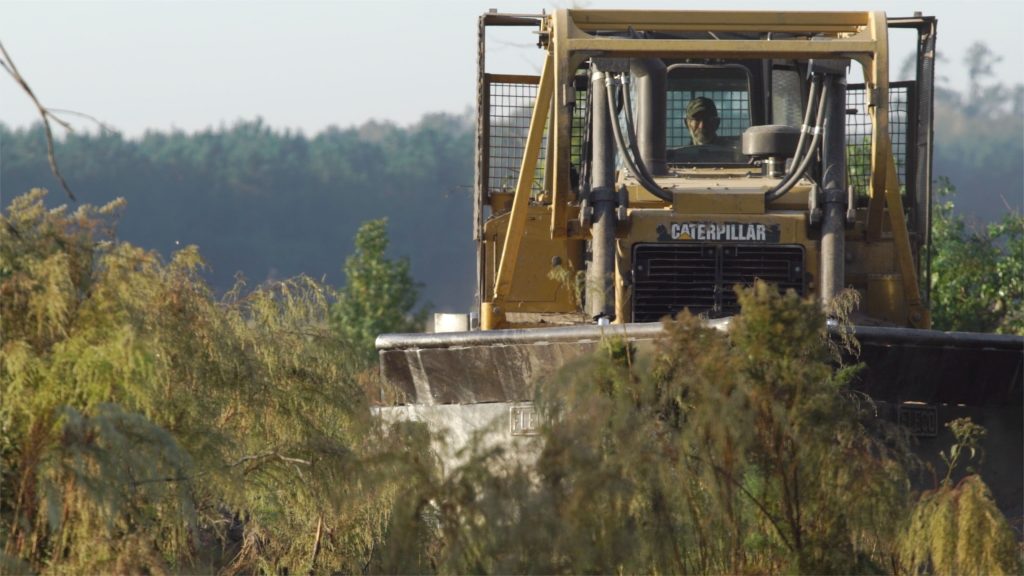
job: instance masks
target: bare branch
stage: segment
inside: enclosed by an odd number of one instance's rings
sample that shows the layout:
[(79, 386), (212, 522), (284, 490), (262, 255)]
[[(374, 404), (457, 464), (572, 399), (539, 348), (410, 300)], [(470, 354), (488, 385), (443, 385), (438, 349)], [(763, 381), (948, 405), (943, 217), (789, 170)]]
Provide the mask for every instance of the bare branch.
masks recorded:
[(41, 104), (29, 85), (22, 76), (1, 42), (0, 43), (0, 52), (3, 58), (0, 63), (4, 69), (21, 87), (35, 105), (42, 119), (46, 138), (48, 159), (51, 171), (71, 200), (78, 201), (62, 175), (57, 164), (54, 150), (53, 137), (50, 123), (51, 119), (59, 124), (68, 131), (72, 131), (72, 127), (68, 123), (51, 112)]
[(286, 457), (282, 455), (276, 455), (279, 459), (285, 462), (296, 464), (302, 464), (307, 466), (311, 466), (312, 462), (310, 461), (296, 458)]
[(115, 133), (119, 132), (116, 128), (91, 115), (73, 110), (50, 108), (47, 110), (52, 114), (57, 113), (67, 115), (77, 116), (93, 122), (105, 133)]
[(318, 519), (314, 544), (313, 543), (312, 556), (310, 562), (310, 573), (315, 570), (317, 559), (320, 552), (323, 529), (323, 517), (321, 513)]
[(235, 467), (246, 462), (254, 460), (263, 460), (273, 458), (275, 458), (287, 463), (300, 464), (311, 466), (312, 462), (308, 460), (284, 456), (275, 451), (270, 450), (255, 454), (244, 456), (232, 463), (228, 464), (228, 467)]
[(274, 456), (276, 453), (272, 451), (266, 451), (258, 454), (248, 455), (242, 457), (238, 460), (232, 463), (228, 464), (228, 467), (235, 467), (249, 461), (254, 460), (263, 459)]

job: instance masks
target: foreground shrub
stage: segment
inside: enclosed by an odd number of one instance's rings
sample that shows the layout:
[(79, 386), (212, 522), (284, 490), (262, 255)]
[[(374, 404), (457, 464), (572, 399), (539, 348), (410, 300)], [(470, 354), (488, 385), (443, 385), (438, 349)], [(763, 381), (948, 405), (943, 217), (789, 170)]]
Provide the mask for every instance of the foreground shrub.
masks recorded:
[[(924, 556), (951, 543), (926, 544), (920, 534), (936, 525), (930, 502), (949, 497), (928, 493), (916, 506), (907, 472), (910, 461), (903, 434), (875, 418), (874, 405), (846, 385), (855, 368), (835, 369), (833, 347), (827, 341), (819, 305), (761, 284), (739, 293), (743, 314), (733, 319), (726, 334), (686, 314), (666, 324), (667, 335), (651, 350), (639, 350), (622, 342), (608, 341), (600, 353), (566, 369), (539, 389), (538, 402), (544, 424), (537, 442), (537, 465), (527, 466), (503, 449), (483, 442), (466, 450), (467, 462), (445, 479), (414, 482), (400, 498), (405, 513), (392, 516), (392, 530), (404, 538), (387, 542), (396, 563), (385, 565), (393, 571), (461, 573), (915, 573), (941, 567)], [(994, 544), (974, 548), (954, 538), (956, 547), (983, 572), (1008, 565), (989, 562)], [(972, 529), (978, 535), (1007, 526), (997, 512), (992, 527)], [(978, 494), (987, 507), (976, 507), (987, 514), (995, 509), (988, 495)]]
[(184, 248), (164, 263), (157, 254), (115, 241), (113, 224), (121, 203), (69, 212), (44, 209), (42, 190), (13, 200), (0, 224), (0, 282), (3, 352), (0, 362), (0, 534), (6, 566), (13, 571), (69, 572), (276, 571), (282, 568), (363, 571), (386, 521), (387, 483), (373, 486), (361, 480), (365, 453), (379, 447), (363, 394), (347, 367), (352, 348), (335, 336), (327, 323), (332, 291), (304, 277), (245, 291), (242, 284), (219, 302), (200, 277), (202, 262), (195, 247)]
[[(666, 336), (648, 351), (608, 340), (599, 353), (564, 370), (537, 389), (543, 425), (533, 462), (480, 436), (462, 453), (465, 463), (443, 476), (430, 446), (438, 439), (414, 422), (385, 427), (372, 417), (363, 390), (376, 388), (363, 339), (350, 342), (331, 331), (332, 290), (304, 277), (247, 290), (241, 283), (223, 299), (215, 299), (200, 276), (202, 264), (196, 248), (185, 248), (165, 263), (156, 255), (117, 241), (112, 233), (119, 202), (99, 209), (47, 211), (39, 190), (13, 201), (0, 222), (0, 540), (2, 573), (763, 573), (895, 573), (947, 572), (1020, 573), (1019, 548), (979, 477), (948, 481), (919, 497), (909, 488), (904, 438), (876, 420), (871, 402), (847, 388), (852, 368), (837, 369), (817, 304), (760, 284), (739, 294), (743, 312), (722, 333), (685, 314), (666, 324)], [(951, 471), (973, 451), (982, 432), (968, 422), (957, 422), (957, 443), (945, 457)]]

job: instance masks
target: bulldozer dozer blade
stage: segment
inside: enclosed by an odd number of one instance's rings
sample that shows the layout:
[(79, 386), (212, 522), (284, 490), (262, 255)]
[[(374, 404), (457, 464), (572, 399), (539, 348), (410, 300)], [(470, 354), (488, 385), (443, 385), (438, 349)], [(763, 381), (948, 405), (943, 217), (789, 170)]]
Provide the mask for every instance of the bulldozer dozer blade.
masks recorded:
[(866, 367), (855, 384), (856, 388), (879, 400), (894, 401), (912, 401), (935, 404), (953, 404), (975, 406), (1020, 406), (1024, 398), (1024, 336), (954, 332), (901, 328), (863, 326), (855, 328), (855, 335), (861, 346), (859, 359)]
[[(601, 326), (589, 325), (544, 328), (425, 334), (384, 334), (377, 339), (382, 379), (398, 393), (399, 404), (429, 405), (532, 401), (535, 382), (572, 361), (594, 351), (603, 337), (622, 337), (634, 342), (653, 341), (663, 332), (660, 322)], [(853, 387), (876, 399), (891, 402), (913, 401), (933, 404), (994, 405), (1021, 405), (1024, 371), (1024, 336), (985, 334), (855, 325), (852, 332), (860, 344), (860, 356), (849, 359), (866, 365)], [(729, 319), (707, 321), (710, 325), (724, 329)], [(830, 324), (830, 332), (837, 335), (841, 328)]]
[[(990, 487), (999, 506), (1010, 519), (1024, 516), (1024, 488), (1021, 476), (1024, 459), (1024, 337), (856, 325), (852, 331), (860, 346), (860, 353), (845, 360), (865, 364), (850, 386), (873, 400), (875, 417), (905, 425), (913, 437), (914, 453), (935, 470), (944, 470), (939, 453), (956, 442), (946, 423), (966, 416), (989, 430), (983, 446), (989, 456), (976, 467)], [(382, 380), (390, 390), (374, 410), (385, 419), (417, 420), (446, 433), (448, 442), (439, 446), (446, 467), (458, 463), (458, 451), (475, 434), (487, 429), (490, 444), (521, 445), (539, 429), (532, 403), (535, 383), (596, 350), (602, 338), (616, 335), (635, 343), (640, 357), (664, 330), (660, 323), (601, 326), (581, 326), (451, 333), (383, 335), (377, 339)], [(922, 472), (914, 484), (925, 489), (934, 481), (930, 472)], [(828, 331), (838, 340), (844, 330), (831, 324)], [(518, 456), (530, 459), (531, 449), (512, 449)], [(708, 321), (714, 326), (725, 330), (729, 319)]]
[[(423, 405), (529, 401), (533, 399), (534, 383), (569, 363), (594, 351), (603, 337), (623, 337), (633, 341), (653, 340), (662, 333), (661, 323), (640, 323), (608, 326), (586, 325), (523, 329), (425, 334), (386, 334), (377, 338), (382, 380), (408, 403)], [(727, 321), (712, 321), (724, 326)]]

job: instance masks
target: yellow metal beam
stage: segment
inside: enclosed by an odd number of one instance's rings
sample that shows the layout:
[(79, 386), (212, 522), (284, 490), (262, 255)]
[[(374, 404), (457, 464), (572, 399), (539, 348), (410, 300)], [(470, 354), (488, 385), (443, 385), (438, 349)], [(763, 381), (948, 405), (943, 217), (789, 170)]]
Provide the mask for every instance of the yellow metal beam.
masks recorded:
[(508, 227), (497, 272), (492, 302), (484, 303), (481, 318), (483, 329), (495, 329), (503, 323), (505, 301), (510, 292), (528, 212), (530, 196), (540, 149), (551, 103), (554, 84), (554, 70), (553, 55), (549, 50), (542, 72), (523, 155), (510, 215)]
[(577, 28), (584, 31), (605, 30), (609, 31), (633, 29), (637, 30), (671, 32), (696, 31), (730, 32), (849, 33), (857, 31), (868, 23), (869, 17), (867, 12), (776, 12), (754, 11), (733, 12), (709, 11), (641, 11), (619, 10), (583, 10), (568, 10), (569, 15)]
[[(931, 328), (930, 314), (922, 301), (917, 280), (917, 273), (913, 258), (902, 202), (898, 177), (894, 158), (890, 152), (887, 156), (885, 175), (885, 197), (888, 209), (897, 263), (902, 280), (905, 301), (908, 308), (908, 323), (915, 328)], [(892, 149), (887, 132), (877, 139), (881, 148)]]
[(824, 42), (811, 42), (804, 40), (721, 40), (716, 41), (683, 39), (635, 39), (587, 37), (568, 39), (568, 49), (572, 51), (583, 51), (607, 55), (640, 57), (654, 55), (665, 57), (776, 58), (850, 58), (860, 54), (869, 54), (877, 48), (875, 42), (865, 39), (840, 39)]
[(876, 51), (871, 67), (865, 70), (865, 76), (867, 83), (868, 110), (872, 124), (871, 169), (870, 195), (867, 226), (868, 241), (878, 241), (881, 237), (883, 210), (887, 176), (885, 167), (892, 157), (892, 153), (888, 135), (889, 113), (888, 100), (889, 96), (887, 34), (887, 24), (884, 12), (875, 12), (872, 17), (870, 31), (878, 39), (879, 47)]
[(502, 74), (501, 74), (485, 74), (489, 84), (498, 83), (529, 84), (535, 85), (539, 83), (539, 77), (535, 75)]
[[(727, 12), (691, 11), (562, 10), (553, 15), (559, 37), (569, 39), (564, 50), (594, 52), (622, 56), (659, 54), (663, 56), (772, 57), (854, 57), (860, 54), (870, 54), (875, 51), (877, 38), (872, 27), (879, 13), (865, 12)], [(590, 32), (627, 30), (671, 32), (707, 32), (710, 36), (705, 39), (643, 39), (591, 35)], [(717, 38), (711, 34), (728, 32), (767, 35), (771, 33), (816, 34), (813, 42), (803, 39), (749, 39)]]
[(562, 49), (566, 44), (569, 27), (560, 25), (559, 18), (565, 18), (565, 11), (559, 11), (552, 15), (555, 38), (548, 54), (553, 57), (554, 73), (554, 108), (552, 112), (552, 132), (549, 136), (554, 143), (551, 160), (553, 168), (553, 179), (550, 232), (552, 238), (563, 238), (567, 236), (567, 207), (570, 200), (570, 185), (569, 170), (570, 166), (571, 122), (570, 105), (574, 103), (572, 83), (575, 72), (574, 62), (567, 51)]

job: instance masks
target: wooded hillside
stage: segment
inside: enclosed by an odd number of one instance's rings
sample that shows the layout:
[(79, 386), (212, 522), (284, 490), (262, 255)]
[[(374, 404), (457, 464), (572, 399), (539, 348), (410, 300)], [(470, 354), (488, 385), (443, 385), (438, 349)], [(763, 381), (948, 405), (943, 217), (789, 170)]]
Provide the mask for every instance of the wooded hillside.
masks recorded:
[[(405, 129), (380, 122), (347, 129), (331, 128), (312, 137), (273, 129), (257, 119), (194, 134), (151, 132), (139, 139), (127, 139), (117, 134), (70, 134), (56, 148), (63, 170), (81, 201), (99, 205), (123, 196), (129, 205), (118, 230), (122, 239), (166, 255), (186, 245), (197, 244), (211, 269), (207, 273), (212, 286), (220, 292), (230, 288), (238, 271), (254, 283), (304, 274), (338, 285), (343, 282), (342, 266), (360, 222), (385, 217), (395, 254), (411, 256), (414, 276), (425, 285), (425, 300), (450, 311), (467, 310), (472, 302), (473, 248), (471, 238), (473, 142), (471, 117), (437, 114)], [(13, 131), (0, 126), (2, 174), (0, 181), (5, 201), (38, 186), (51, 187), (50, 205), (64, 201), (49, 171), (42, 127)]]

